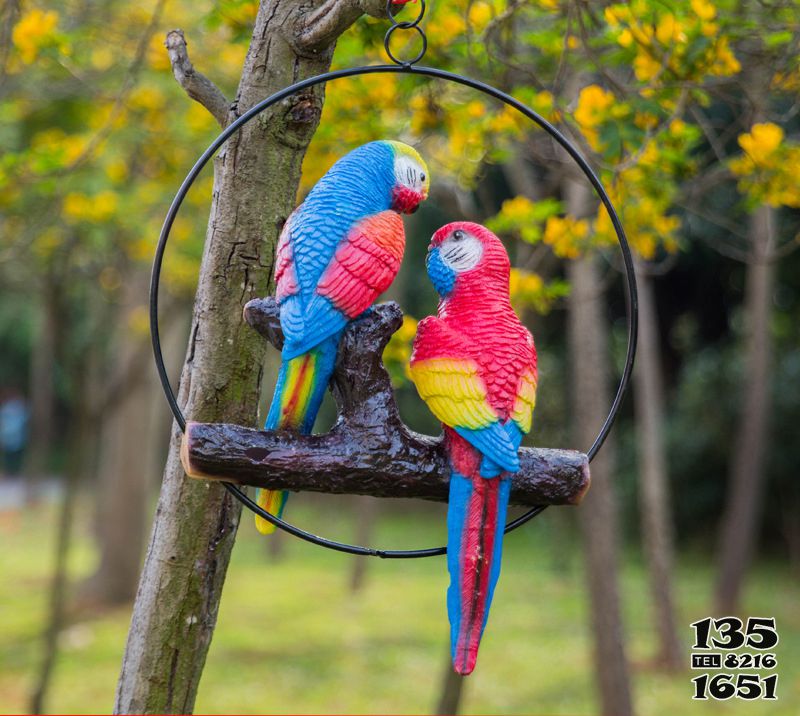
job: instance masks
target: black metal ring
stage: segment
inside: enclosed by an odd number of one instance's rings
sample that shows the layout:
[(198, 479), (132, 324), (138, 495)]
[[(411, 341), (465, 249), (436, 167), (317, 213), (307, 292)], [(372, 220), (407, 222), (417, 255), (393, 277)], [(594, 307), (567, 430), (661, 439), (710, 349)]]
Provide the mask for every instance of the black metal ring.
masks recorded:
[[(179, 427), (185, 431), (186, 421), (169, 381), (162, 355), (158, 325), (158, 293), (163, 256), (172, 226), (184, 199), (200, 172), (225, 141), (244, 125), (266, 109), (296, 92), (326, 82), (358, 75), (377, 74), (411, 74), (436, 78), (469, 87), (511, 106), (537, 124), (561, 146), (578, 165), (593, 187), (609, 214), (617, 236), (623, 259), (627, 289), (628, 341), (625, 363), (619, 385), (609, 413), (587, 454), (591, 462), (606, 439), (617, 416), (631, 378), (638, 334), (638, 301), (633, 259), (621, 222), (608, 195), (599, 179), (580, 153), (559, 130), (536, 112), (508, 94), (483, 82), (435, 68), (406, 65), (376, 65), (343, 69), (321, 74), (296, 83), (259, 102), (225, 128), (203, 153), (183, 181), (167, 213), (156, 248), (150, 284), (150, 329), (156, 365), (165, 395)], [(328, 540), (303, 530), (263, 510), (242, 491), (230, 483), (223, 483), (226, 489), (238, 500), (252, 511), (286, 532), (317, 545), (345, 553), (386, 558), (416, 558), (446, 554), (446, 547), (412, 550), (380, 550)], [(535, 507), (506, 525), (505, 533), (514, 530), (542, 512), (547, 505)]]
[[(425, 15), (426, 9), (426, 4), (425, 0), (420, 0), (420, 7), (417, 17), (413, 20), (400, 21), (398, 22), (393, 14), (393, 8), (396, 4), (391, 0), (387, 0), (386, 7), (387, 14), (391, 22), (391, 24), (384, 36), (384, 46), (386, 54), (392, 61), (401, 66), (408, 67), (419, 62), (426, 53), (428, 44), (427, 37), (424, 31), (419, 25)], [(417, 55), (411, 60), (401, 60), (394, 55), (391, 49), (391, 39), (394, 32), (399, 29), (404, 30), (414, 29), (420, 37), (422, 42), (421, 48)]]
[[(426, 10), (426, 0), (420, 0), (420, 5), (417, 17), (413, 20), (397, 21), (394, 12), (394, 7), (399, 4), (391, 0), (387, 0), (386, 7), (386, 13), (393, 27), (400, 27), (406, 29), (418, 26), (421, 21), (424, 17)], [(398, 12), (403, 9), (401, 7)]]
[[(406, 67), (413, 65), (420, 61), (427, 51), (427, 37), (423, 30), (417, 25), (411, 25), (405, 26), (401, 24), (397, 24), (390, 27), (387, 32), (384, 39), (384, 46), (386, 54), (391, 60), (399, 65)], [(409, 60), (401, 60), (394, 55), (391, 49), (391, 38), (393, 33), (399, 29), (412, 29), (416, 30), (422, 41), (421, 48), (415, 57)]]

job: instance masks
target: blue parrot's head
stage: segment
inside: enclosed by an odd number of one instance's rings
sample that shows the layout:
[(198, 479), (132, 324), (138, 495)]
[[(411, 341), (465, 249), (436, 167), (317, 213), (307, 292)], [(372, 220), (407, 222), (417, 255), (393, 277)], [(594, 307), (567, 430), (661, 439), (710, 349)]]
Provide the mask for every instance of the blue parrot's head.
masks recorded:
[(401, 213), (413, 213), (428, 196), (430, 182), (427, 165), (415, 149), (399, 141), (379, 140), (364, 144), (340, 158), (312, 189), (307, 198), (312, 201), (329, 201), (331, 196), (336, 196), (343, 207), (353, 210), (355, 217), (391, 210)]
[(385, 141), (380, 143), (387, 145), (392, 151), (392, 158), (393, 162), (392, 171), (394, 181), (391, 191), (391, 208), (401, 213), (412, 213), (417, 210), (419, 204), (427, 198), (429, 192), (430, 182), (429, 172), (426, 164), (417, 151), (410, 146), (398, 141)]

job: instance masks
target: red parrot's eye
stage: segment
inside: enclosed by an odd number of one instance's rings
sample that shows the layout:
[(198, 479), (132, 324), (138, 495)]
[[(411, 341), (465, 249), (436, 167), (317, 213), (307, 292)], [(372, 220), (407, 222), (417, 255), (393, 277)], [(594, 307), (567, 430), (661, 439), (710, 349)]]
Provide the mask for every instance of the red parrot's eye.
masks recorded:
[(464, 232), (460, 230), (456, 230), (453, 234), (453, 239), (456, 241), (460, 241), (465, 237)]

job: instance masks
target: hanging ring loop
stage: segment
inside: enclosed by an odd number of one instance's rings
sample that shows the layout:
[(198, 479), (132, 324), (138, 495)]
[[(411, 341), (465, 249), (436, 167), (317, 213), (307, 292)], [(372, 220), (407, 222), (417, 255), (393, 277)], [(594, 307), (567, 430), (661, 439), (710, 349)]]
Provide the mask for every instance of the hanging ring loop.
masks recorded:
[[(298, 82), (279, 91), (255, 105), (225, 128), (203, 153), (184, 179), (167, 212), (155, 252), (150, 285), (150, 326), (155, 362), (164, 393), (179, 427), (185, 431), (186, 421), (169, 380), (161, 349), (158, 321), (158, 298), (161, 268), (168, 239), (178, 213), (186, 196), (200, 173), (224, 143), (245, 124), (273, 105), (302, 90), (339, 79), (360, 75), (385, 74), (410, 74), (438, 79), (468, 87), (512, 107), (536, 124), (564, 149), (589, 181), (608, 213), (616, 234), (623, 260), (628, 324), (627, 348), (622, 375), (609, 412), (587, 454), (589, 461), (593, 459), (606, 439), (619, 412), (631, 379), (638, 335), (638, 300), (633, 258), (621, 222), (608, 194), (598, 177), (576, 147), (554, 126), (535, 111), (512, 96), (484, 82), (440, 69), (400, 64), (364, 66), (328, 72)], [(326, 548), (351, 554), (396, 559), (420, 558), (446, 554), (446, 546), (416, 550), (381, 550), (329, 540), (301, 529), (265, 511), (233, 484), (223, 483), (226, 490), (250, 510), (277, 527), (301, 539)], [(546, 509), (545, 504), (533, 508), (505, 526), (506, 533), (518, 528)]]
[[(426, 11), (426, 4), (425, 0), (420, 0), (420, 6), (417, 17), (413, 20), (397, 21), (393, 14), (393, 9), (397, 4), (392, 0), (387, 0), (386, 6), (387, 14), (391, 22), (391, 26), (388, 29), (384, 37), (384, 46), (387, 56), (398, 65), (407, 68), (419, 62), (425, 54), (427, 50), (428, 42), (426, 34), (420, 25)], [(402, 60), (395, 56), (391, 48), (391, 38), (397, 29), (402, 30), (415, 30), (421, 39), (421, 48), (418, 53), (413, 59), (407, 60)]]
[[(417, 25), (409, 25), (408, 27), (398, 24), (390, 27), (387, 32), (384, 39), (384, 46), (387, 56), (394, 62), (399, 65), (406, 67), (413, 65), (420, 61), (425, 54), (427, 49), (427, 37), (423, 30)], [(394, 55), (391, 49), (391, 39), (394, 32), (399, 29), (413, 29), (417, 32), (421, 39), (422, 43), (421, 48), (418, 53), (413, 59), (407, 60), (401, 60)]]
[[(392, 26), (401, 27), (405, 29), (418, 26), (425, 14), (426, 10), (426, 0), (420, 0), (420, 5), (417, 16), (413, 21), (406, 20), (398, 22), (394, 14), (394, 8), (398, 5), (406, 5), (407, 3), (400, 3), (395, 0), (387, 0), (386, 7), (386, 11)], [(403, 9), (402, 8), (398, 8), (398, 12)]]

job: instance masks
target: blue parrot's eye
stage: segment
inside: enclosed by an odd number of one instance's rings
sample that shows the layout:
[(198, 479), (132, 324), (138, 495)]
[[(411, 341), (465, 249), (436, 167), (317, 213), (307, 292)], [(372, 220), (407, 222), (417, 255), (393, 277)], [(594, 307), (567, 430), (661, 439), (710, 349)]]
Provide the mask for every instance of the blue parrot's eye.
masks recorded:
[(424, 173), (423, 172), (420, 176), (420, 181), (423, 182), (425, 181), (426, 177)]

